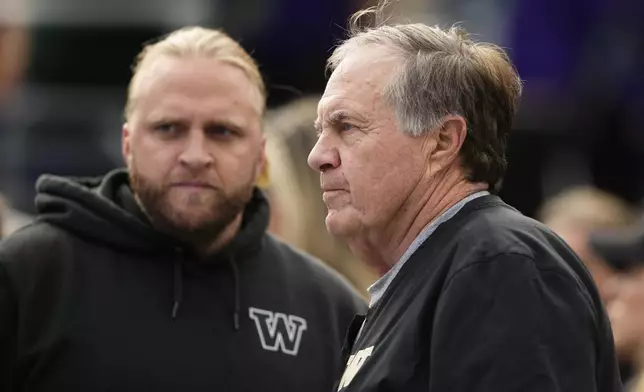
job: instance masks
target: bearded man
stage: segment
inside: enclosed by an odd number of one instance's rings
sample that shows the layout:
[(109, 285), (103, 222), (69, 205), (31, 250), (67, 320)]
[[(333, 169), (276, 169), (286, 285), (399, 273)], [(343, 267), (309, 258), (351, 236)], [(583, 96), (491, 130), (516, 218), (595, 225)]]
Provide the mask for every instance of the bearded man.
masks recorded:
[(221, 31), (195, 27), (182, 29), (144, 48), (137, 61), (130, 86), (122, 136), (122, 150), (127, 169), (116, 170), (98, 179), (75, 179), (47, 175), (38, 179), (36, 204), (39, 216), (36, 222), (6, 238), (0, 248), (0, 391), (240, 391), (263, 390), (290, 391), (330, 391), (341, 369), (341, 348), (345, 330), (356, 313), (365, 310), (361, 299), (345, 280), (316, 260), (266, 234), (270, 209), (264, 196), (255, 186), (264, 164), (264, 138), (261, 125), (266, 99), (264, 84), (255, 62), (241, 46)]

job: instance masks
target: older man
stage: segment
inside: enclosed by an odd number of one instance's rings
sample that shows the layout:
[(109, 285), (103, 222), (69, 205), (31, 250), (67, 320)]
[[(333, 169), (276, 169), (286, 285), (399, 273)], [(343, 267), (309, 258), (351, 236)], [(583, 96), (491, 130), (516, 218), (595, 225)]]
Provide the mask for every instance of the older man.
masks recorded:
[(351, 36), (332, 53), (328, 63), (332, 73), (318, 108), (319, 138), (309, 157), (309, 165), (320, 172), (324, 200), (328, 208), (327, 230), (347, 238), (352, 249), (363, 261), (379, 268), (384, 275), (370, 288), (371, 302), (366, 318), (353, 320), (345, 347), (347, 367), (336, 389), (343, 392), (400, 391), (462, 392), (489, 391), (617, 391), (621, 389), (609, 322), (591, 277), (566, 244), (543, 225), (520, 214), (497, 196), (506, 166), (505, 147), (522, 84), (503, 51), (492, 44), (474, 43), (456, 28), (445, 30), (420, 24), (404, 24), (357, 28), (365, 15), (382, 21), (383, 6), (358, 13), (352, 20)]

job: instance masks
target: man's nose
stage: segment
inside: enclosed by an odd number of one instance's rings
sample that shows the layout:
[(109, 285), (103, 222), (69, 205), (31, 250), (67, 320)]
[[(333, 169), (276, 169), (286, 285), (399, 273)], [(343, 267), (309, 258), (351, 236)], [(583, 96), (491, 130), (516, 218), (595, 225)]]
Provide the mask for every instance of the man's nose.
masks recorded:
[(208, 148), (208, 142), (202, 130), (191, 130), (188, 136), (179, 159), (181, 164), (193, 168), (199, 168), (206, 167), (212, 164), (214, 160), (212, 153)]
[(320, 172), (324, 172), (330, 169), (338, 167), (340, 164), (340, 157), (337, 148), (333, 144), (329, 137), (325, 135), (321, 135), (318, 139), (310, 153), (307, 161), (309, 166), (314, 170)]

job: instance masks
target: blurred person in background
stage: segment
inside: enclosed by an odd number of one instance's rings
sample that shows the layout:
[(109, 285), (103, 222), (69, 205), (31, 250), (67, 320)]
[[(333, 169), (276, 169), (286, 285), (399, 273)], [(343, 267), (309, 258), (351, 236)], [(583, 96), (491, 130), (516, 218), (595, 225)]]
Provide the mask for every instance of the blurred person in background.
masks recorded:
[(335, 48), (328, 61), (331, 74), (318, 108), (318, 140), (309, 157), (309, 165), (320, 173), (323, 198), (328, 210), (326, 225), (330, 233), (345, 237), (358, 259), (386, 273), (370, 288), (371, 299), (368, 314), (353, 321), (344, 347), (346, 369), (336, 388), (339, 392), (398, 391), (468, 392), (479, 391), (622, 391), (609, 322), (593, 280), (576, 255), (545, 226), (521, 214), (498, 197), (506, 167), (505, 150), (521, 91), (521, 80), (503, 50), (494, 44), (472, 42), (464, 31), (456, 28), (442, 29), (421, 24), (387, 25), (386, 1), (376, 7), (354, 14), (349, 23), (350, 37)]
[(364, 311), (363, 301), (344, 278), (317, 260), (266, 234), (270, 210), (264, 194), (254, 186), (265, 162), (262, 123), (266, 96), (264, 82), (255, 62), (241, 46), (222, 31), (194, 27), (182, 29), (144, 48), (138, 57), (128, 94), (122, 148), (127, 170), (117, 169), (100, 178), (82, 179), (44, 175), (37, 181), (38, 222), (4, 239), (0, 247), (0, 389), (4, 391), (82, 391), (105, 390), (134, 391), (274, 390), (285, 391), (329, 391), (341, 368), (340, 353), (343, 335), (355, 313)]
[[(636, 222), (638, 214), (636, 208), (617, 196), (591, 186), (579, 186), (565, 190), (545, 201), (538, 212), (538, 219), (544, 223), (563, 239), (580, 258), (591, 274), (599, 290), (600, 296), (606, 305), (613, 295), (614, 285), (619, 271), (610, 260), (606, 260), (591, 244), (590, 239), (594, 232), (605, 230), (615, 230), (628, 227)], [(630, 355), (622, 355), (624, 348), (618, 342), (616, 347), (620, 364), (620, 376), (623, 382), (630, 380), (633, 374), (632, 363)]]
[(28, 57), (28, 48), (29, 41), (27, 21), (27, 5), (26, 0), (2, 0), (0, 3), (0, 106), (7, 99), (21, 80), (25, 69)]
[(611, 279), (606, 282), (606, 298), (608, 313), (611, 321), (617, 353), (624, 366), (624, 383), (628, 391), (644, 392), (644, 217), (638, 222), (624, 228), (608, 230), (598, 230), (592, 233), (589, 238), (589, 243), (592, 250), (605, 259), (616, 272)]
[(545, 201), (538, 213), (538, 219), (545, 224), (563, 239), (579, 257), (588, 269), (596, 283), (602, 298), (606, 300), (606, 285), (615, 275), (617, 271), (592, 248), (589, 243), (589, 238), (592, 233), (598, 230), (609, 230), (627, 227), (635, 222), (637, 218), (637, 212), (635, 208), (625, 201), (612, 194), (590, 186), (581, 186), (568, 189)]
[(266, 123), (267, 144), (268, 182), (266, 189), (271, 205), (271, 231), (290, 243), (319, 258), (344, 275), (366, 296), (368, 286), (376, 280), (377, 276), (375, 272), (355, 258), (344, 241), (329, 234), (325, 227), (326, 208), (321, 196), (319, 175), (307, 166), (307, 158), (317, 139), (313, 125), (317, 113), (318, 95), (298, 99), (268, 113)]
[[(2, 137), (11, 132), (18, 132), (14, 129), (10, 129), (6, 124), (4, 116), (7, 105), (16, 89), (20, 84), (27, 65), (29, 46), (28, 16), (26, 0), (1, 0), (0, 5), (0, 143), (2, 143)], [(13, 208), (9, 200), (3, 200), (2, 205), (3, 213), (0, 222), (0, 235), (7, 235), (31, 222), (31, 217)], [(4, 186), (2, 177), (0, 174), (0, 190)]]
[(17, 210), (11, 207), (8, 201), (0, 194), (0, 238), (8, 235), (27, 225), (33, 221), (32, 217)]
[(3, 238), (4, 234), (4, 227), (5, 213), (6, 207), (4, 201), (2, 197), (0, 197), (0, 240)]
[(4, 213), (3, 218), (0, 222), (0, 228), (2, 231), (4, 236), (10, 235), (12, 233), (28, 225), (33, 221), (33, 217), (18, 210), (12, 207), (8, 201), (4, 200)]

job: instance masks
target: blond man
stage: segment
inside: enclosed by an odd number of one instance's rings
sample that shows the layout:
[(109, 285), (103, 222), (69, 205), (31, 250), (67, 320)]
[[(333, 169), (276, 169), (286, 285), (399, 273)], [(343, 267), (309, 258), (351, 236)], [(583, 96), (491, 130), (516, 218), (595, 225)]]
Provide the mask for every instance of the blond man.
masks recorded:
[(37, 222), (5, 239), (0, 247), (0, 389), (4, 391), (243, 391), (264, 390), (287, 391), (328, 391), (339, 374), (342, 337), (352, 317), (363, 305), (358, 295), (344, 280), (316, 260), (265, 234), (269, 219), (268, 202), (255, 185), (265, 163), (262, 118), (265, 108), (265, 89), (258, 67), (242, 47), (221, 31), (195, 27), (182, 29), (147, 47), (140, 53), (129, 89), (122, 136), (122, 150), (127, 169), (118, 169), (96, 180), (42, 176), (37, 183)]

